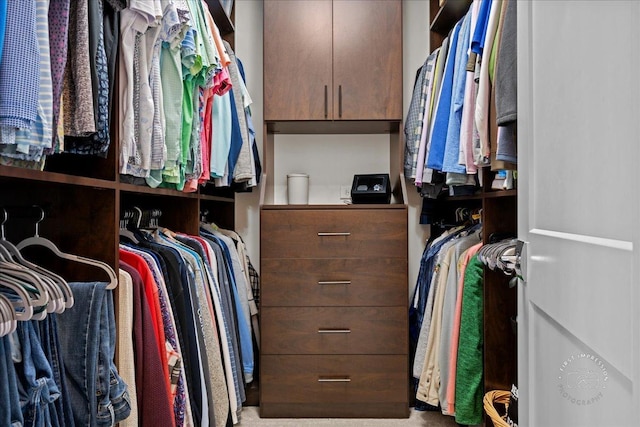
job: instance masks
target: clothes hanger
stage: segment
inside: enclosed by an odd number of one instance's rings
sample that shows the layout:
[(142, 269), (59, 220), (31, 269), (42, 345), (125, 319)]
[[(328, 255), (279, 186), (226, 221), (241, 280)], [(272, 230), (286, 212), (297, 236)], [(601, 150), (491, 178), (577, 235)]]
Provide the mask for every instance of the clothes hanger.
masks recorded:
[(120, 220), (119, 236), (128, 239), (136, 244), (140, 243), (132, 231), (128, 229), (129, 224), (134, 215), (130, 210), (125, 210), (123, 214), (124, 218)]
[(67, 282), (60, 276), (55, 273), (29, 261), (24, 258), (18, 248), (6, 239), (4, 225), (8, 219), (8, 214), (5, 208), (3, 208), (3, 220), (0, 224), (0, 248), (5, 248), (13, 259), (17, 263), (39, 274), (41, 279), (45, 284), (49, 297), (49, 303), (46, 308), (48, 312), (62, 313), (67, 308), (72, 307), (74, 303), (73, 294)]
[(5, 274), (15, 277), (18, 280), (24, 281), (26, 287), (28, 291), (37, 297), (33, 300), (33, 305), (38, 306), (46, 307), (49, 301), (49, 295), (48, 290), (38, 274), (15, 262), (11, 254), (4, 246), (0, 246), (0, 267)]
[(13, 263), (8, 263), (3, 260), (0, 264), (0, 273), (4, 278), (9, 277), (15, 280), (17, 284), (22, 284), (30, 295), (33, 295), (31, 302), (34, 307), (41, 307), (42, 309), (38, 310), (38, 314), (43, 313), (42, 317), (40, 315), (34, 320), (42, 320), (46, 314), (46, 309), (49, 302), (49, 295), (45, 284), (37, 274), (23, 267)]
[[(15, 284), (12, 280), (7, 280), (3, 278), (0, 278), (0, 292), (5, 294), (11, 303), (16, 315), (16, 320), (30, 320), (33, 316), (33, 307), (30, 303), (30, 297), (23, 287)], [(7, 291), (9, 290), (13, 291), (13, 294)], [(10, 299), (7, 295), (11, 295)]]
[(17, 327), (17, 321), (16, 314), (8, 298), (0, 293), (0, 315), (2, 318), (0, 325), (0, 336), (5, 336), (13, 332)]
[(49, 301), (49, 296), (44, 284), (36, 274), (17, 264), (11, 258), (11, 254), (9, 254), (5, 248), (0, 247), (0, 278), (13, 285), (23, 287), (29, 296), (29, 304), (34, 307), (39, 307), (34, 312), (33, 318), (36, 320), (42, 320), (47, 315), (46, 308)]
[(60, 258), (88, 265), (94, 266), (106, 272), (110, 279), (107, 289), (115, 289), (118, 284), (118, 277), (112, 267), (106, 263), (101, 261), (77, 255), (70, 254), (62, 252), (53, 242), (43, 237), (39, 236), (39, 224), (44, 218), (44, 210), (40, 207), (41, 217), (35, 224), (35, 232), (34, 236), (25, 239), (15, 246), (20, 250), (32, 246), (44, 247), (48, 249)]

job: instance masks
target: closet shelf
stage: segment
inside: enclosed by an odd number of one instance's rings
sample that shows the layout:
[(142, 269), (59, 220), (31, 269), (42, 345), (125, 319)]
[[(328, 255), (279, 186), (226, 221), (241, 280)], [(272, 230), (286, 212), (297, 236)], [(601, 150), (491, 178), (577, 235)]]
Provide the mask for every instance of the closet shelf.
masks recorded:
[(445, 195), (445, 196), (438, 199), (438, 201), (451, 202), (456, 202), (470, 200), (482, 200), (484, 194), (480, 193), (476, 193), (472, 195), (457, 196), (453, 196)]
[(511, 197), (516, 197), (517, 195), (517, 189), (513, 189), (511, 190), (500, 190), (485, 192), (483, 196), (485, 197), (483, 198), (490, 198)]
[(124, 192), (130, 193), (147, 194), (155, 195), (170, 196), (178, 198), (191, 199), (197, 199), (199, 194), (195, 193), (186, 193), (179, 191), (171, 189), (161, 188), (153, 188), (144, 186), (140, 186), (131, 184), (119, 183), (119, 189)]
[(326, 121), (302, 120), (298, 121), (272, 121), (266, 122), (267, 130), (269, 133), (296, 134), (382, 134), (397, 132), (400, 125), (399, 121), (376, 120), (362, 121), (345, 120), (339, 121), (326, 120)]
[(260, 209), (267, 210), (324, 210), (322, 209), (329, 210), (347, 210), (370, 209), (406, 209), (406, 204), (397, 204), (393, 203), (391, 204), (310, 204), (306, 205), (292, 204), (271, 204), (262, 205)]
[[(446, 0), (444, 4), (438, 10), (431, 22), (430, 30), (444, 36), (452, 29), (456, 22), (464, 16), (473, 0)], [(434, 11), (432, 9), (432, 16)]]
[(65, 184), (82, 187), (92, 187), (102, 189), (115, 189), (117, 184), (113, 181), (77, 176), (54, 172), (42, 171), (6, 166), (0, 166), (0, 177), (22, 179), (32, 181), (39, 181), (44, 182)]
[(204, 194), (200, 194), (199, 197), (201, 200), (214, 201), (230, 203), (234, 203), (234, 198), (218, 196)]

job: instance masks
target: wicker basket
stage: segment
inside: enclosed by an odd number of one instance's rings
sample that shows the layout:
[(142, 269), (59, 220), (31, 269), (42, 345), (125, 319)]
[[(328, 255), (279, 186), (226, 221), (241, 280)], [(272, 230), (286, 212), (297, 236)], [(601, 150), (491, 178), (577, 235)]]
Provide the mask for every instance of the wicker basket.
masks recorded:
[[(483, 399), (484, 409), (488, 416), (489, 416), (495, 427), (510, 427), (508, 423), (505, 421), (509, 403), (510, 401), (510, 392), (502, 390), (494, 390), (486, 393)], [(495, 407), (495, 403), (505, 404), (505, 415), (500, 415)]]

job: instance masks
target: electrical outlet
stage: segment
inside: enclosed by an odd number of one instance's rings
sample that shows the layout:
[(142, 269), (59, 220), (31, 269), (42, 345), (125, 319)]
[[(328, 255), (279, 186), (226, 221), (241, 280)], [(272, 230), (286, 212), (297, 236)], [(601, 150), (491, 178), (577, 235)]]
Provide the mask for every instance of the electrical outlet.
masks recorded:
[(351, 192), (351, 188), (352, 187), (343, 185), (341, 186), (340, 187), (340, 199), (350, 199), (351, 197), (350, 190)]

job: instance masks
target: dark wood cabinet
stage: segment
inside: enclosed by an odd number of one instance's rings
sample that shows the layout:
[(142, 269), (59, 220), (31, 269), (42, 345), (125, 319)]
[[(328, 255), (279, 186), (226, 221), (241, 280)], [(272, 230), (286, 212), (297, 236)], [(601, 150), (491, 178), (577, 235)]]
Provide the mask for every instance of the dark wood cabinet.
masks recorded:
[(313, 0), (305, 1), (271, 0), (264, 3), (264, 116), (266, 121), (311, 120), (402, 120), (402, 17), (401, 0), (378, 1), (358, 0)]
[(407, 215), (406, 205), (390, 205), (386, 207), (364, 208), (328, 206), (262, 208), (261, 215), (261, 416), (269, 417), (407, 417), (408, 413)]

